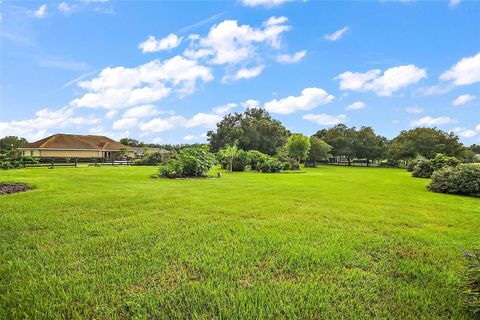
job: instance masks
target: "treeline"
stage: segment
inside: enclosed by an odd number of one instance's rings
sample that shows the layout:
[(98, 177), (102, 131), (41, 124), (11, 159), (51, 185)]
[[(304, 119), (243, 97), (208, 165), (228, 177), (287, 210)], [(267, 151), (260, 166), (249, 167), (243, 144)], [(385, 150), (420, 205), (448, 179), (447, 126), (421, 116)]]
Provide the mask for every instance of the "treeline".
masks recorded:
[(202, 147), (206, 145), (206, 144), (197, 143), (189, 144), (165, 144), (149, 143), (145, 143), (141, 141), (135, 139), (129, 138), (125, 137), (127, 138), (121, 138), (119, 142), (126, 146), (144, 148), (156, 148), (163, 149), (169, 151), (181, 150), (182, 149), (188, 147)]

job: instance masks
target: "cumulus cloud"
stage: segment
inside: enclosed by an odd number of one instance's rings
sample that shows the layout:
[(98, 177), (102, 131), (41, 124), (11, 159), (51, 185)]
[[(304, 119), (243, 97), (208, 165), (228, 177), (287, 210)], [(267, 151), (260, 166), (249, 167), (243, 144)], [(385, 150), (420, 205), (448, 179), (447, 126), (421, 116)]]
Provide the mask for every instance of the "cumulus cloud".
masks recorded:
[(440, 76), (440, 80), (445, 81), (452, 81), (453, 84), (457, 86), (473, 84), (474, 83), (480, 82), (480, 53), (477, 53), (475, 56), (463, 58), (448, 70)]
[(461, 127), (456, 127), (458, 128), (454, 128), (452, 131), (458, 135), (465, 138), (471, 138), (476, 136), (477, 134), (478, 136), (478, 132), (474, 130), (468, 129)]
[(230, 76), (226, 75), (223, 79), (225, 81), (233, 80), (248, 79), (253, 78), (259, 76), (262, 72), (265, 66), (264, 65), (260, 65), (252, 68), (242, 68), (235, 73), (234, 75)]
[(372, 91), (381, 96), (390, 96), (395, 92), (407, 87), (418, 82), (427, 76), (426, 70), (419, 68), (414, 65), (403, 65), (394, 67), (387, 69), (381, 76), (381, 70), (378, 69), (370, 70), (364, 73), (356, 72), (345, 72), (337, 76), (335, 79), (340, 81), (340, 89), (345, 90), (357, 91), (361, 92)]
[(321, 114), (307, 114), (302, 117), (305, 120), (311, 121), (316, 123), (320, 125), (330, 126), (335, 125), (342, 123), (346, 121), (346, 115), (342, 114), (337, 115)]
[(207, 36), (191, 38), (192, 42), (191, 47), (184, 52), (184, 55), (192, 59), (199, 59), (203, 58), (208, 59), (209, 63), (221, 65), (224, 64), (235, 64), (249, 60), (256, 56), (256, 52), (263, 46), (275, 48), (279, 48), (281, 44), (281, 34), (291, 29), (290, 26), (286, 25), (287, 17), (272, 17), (264, 21), (261, 27), (255, 28), (249, 25), (239, 25), (237, 20), (225, 20), (218, 24), (211, 27)]
[(329, 41), (336, 41), (340, 39), (349, 29), (348, 27), (344, 27), (336, 31), (331, 34), (328, 34), (324, 35), (324, 39), (328, 40)]
[(449, 6), (452, 7), (454, 7), (458, 5), (461, 1), (459, 0), (450, 0), (449, 2)]
[(58, 129), (74, 127), (79, 127), (92, 125), (96, 125), (100, 123), (100, 119), (93, 116), (75, 116), (72, 108), (68, 107), (64, 107), (58, 110), (52, 110), (47, 108), (39, 110), (35, 114), (35, 118), (20, 121), (0, 122), (0, 136), (15, 135), (25, 137), (30, 140), (35, 140), (44, 137), (49, 129)]
[(182, 138), (186, 141), (192, 141), (197, 139), (197, 137), (193, 135), (187, 135)]
[(330, 103), (334, 98), (334, 96), (327, 93), (324, 89), (318, 88), (313, 87), (313, 88), (304, 88), (299, 96), (289, 96), (285, 98), (281, 99), (275, 99), (265, 103), (264, 107), (267, 111), (280, 114), (288, 114), (292, 113), (296, 111), (305, 110), (310, 110), (322, 105)]
[(73, 12), (74, 8), (74, 7), (66, 2), (60, 2), (57, 7), (59, 11), (65, 15), (68, 15)]
[(467, 94), (463, 95), (461, 95), (456, 98), (452, 103), (453, 106), (459, 106), (467, 103), (472, 101), (476, 99), (476, 96), (471, 95)]
[(441, 125), (448, 124), (453, 122), (453, 119), (449, 117), (445, 116), (437, 117), (436, 118), (429, 116), (425, 116), (425, 117), (415, 120), (410, 123), (411, 126), (436, 126)]
[(168, 50), (178, 47), (182, 41), (182, 37), (178, 37), (175, 33), (170, 33), (168, 36), (162, 39), (158, 40), (153, 36), (149, 36), (144, 42), (140, 43), (138, 47), (142, 50), (143, 53), (147, 53)]
[(296, 63), (302, 60), (306, 55), (307, 51), (305, 50), (301, 51), (299, 51), (291, 55), (285, 54), (277, 55), (276, 60), (278, 61), (276, 62), (287, 64)]
[(113, 129), (117, 129), (115, 130), (122, 129), (131, 129), (136, 127), (138, 123), (138, 119), (136, 118), (123, 118), (118, 120), (113, 123)]
[(127, 110), (123, 115), (124, 118), (142, 118), (151, 117), (157, 115), (161, 113), (154, 105), (139, 105), (141, 106), (136, 106)]
[(260, 102), (257, 100), (253, 99), (249, 99), (241, 103), (242, 107), (247, 108), (245, 109), (252, 108), (258, 108), (260, 106)]
[(412, 106), (414, 107), (408, 107), (404, 110), (408, 113), (415, 114), (419, 114), (424, 112), (424, 109), (423, 108), (416, 106)]
[(212, 112), (216, 114), (223, 115), (228, 113), (233, 109), (238, 107), (238, 104), (234, 103), (228, 103), (224, 105), (223, 105), (213, 108)]
[(287, 2), (294, 1), (292, 0), (241, 0), (241, 2), (244, 6), (251, 7), (259, 7), (259, 6), (263, 7), (270, 8), (281, 5)]
[(78, 82), (78, 85), (89, 92), (71, 102), (71, 105), (78, 107), (114, 109), (118, 109), (156, 102), (170, 94), (172, 90), (176, 90), (181, 95), (191, 94), (195, 91), (197, 82), (201, 81), (206, 82), (214, 79), (210, 68), (200, 65), (195, 60), (190, 60), (180, 56), (176, 56), (165, 61), (155, 60), (136, 67), (130, 68), (121, 66), (112, 68), (110, 67), (103, 69), (99, 75), (91, 80)]
[(346, 110), (355, 110), (362, 109), (366, 107), (366, 105), (365, 103), (361, 101), (358, 101), (351, 104), (346, 107)]
[(35, 17), (40, 18), (41, 18), (45, 17), (47, 12), (47, 6), (46, 4), (42, 4), (38, 9), (30, 13)]

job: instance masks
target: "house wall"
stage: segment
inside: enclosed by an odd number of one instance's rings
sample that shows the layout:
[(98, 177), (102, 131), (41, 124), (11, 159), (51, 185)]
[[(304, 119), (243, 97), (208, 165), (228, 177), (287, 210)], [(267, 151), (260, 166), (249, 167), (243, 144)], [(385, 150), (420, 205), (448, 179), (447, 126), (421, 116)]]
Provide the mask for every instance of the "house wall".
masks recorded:
[(98, 158), (102, 157), (102, 153), (101, 151), (89, 150), (33, 150), (34, 154), (32, 155), (37, 156), (44, 158), (54, 157), (69, 158)]

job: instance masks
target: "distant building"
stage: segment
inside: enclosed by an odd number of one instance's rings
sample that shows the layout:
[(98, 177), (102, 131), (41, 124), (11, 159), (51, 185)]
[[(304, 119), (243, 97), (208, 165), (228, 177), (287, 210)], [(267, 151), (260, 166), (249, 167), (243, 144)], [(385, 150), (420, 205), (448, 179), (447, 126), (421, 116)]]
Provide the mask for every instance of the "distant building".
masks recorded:
[(124, 145), (114, 140), (104, 136), (86, 135), (62, 134), (56, 134), (32, 143), (27, 144), (18, 149), (24, 156), (33, 156), (43, 158), (102, 158), (114, 160), (127, 156), (131, 158), (134, 157), (134, 152)]

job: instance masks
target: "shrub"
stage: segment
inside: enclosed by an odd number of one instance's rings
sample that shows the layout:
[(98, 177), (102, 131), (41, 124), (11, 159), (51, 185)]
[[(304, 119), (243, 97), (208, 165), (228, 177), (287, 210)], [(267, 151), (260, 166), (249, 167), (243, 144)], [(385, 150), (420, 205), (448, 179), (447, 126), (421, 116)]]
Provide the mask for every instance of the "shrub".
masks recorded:
[(165, 163), (171, 160), (175, 157), (175, 154), (171, 152), (153, 152), (149, 153), (146, 153), (142, 158), (135, 161), (135, 165), (148, 166), (157, 166)]
[(246, 166), (250, 164), (251, 160), (248, 152), (240, 149), (236, 153), (235, 158), (234, 156), (232, 167), (232, 171), (245, 171)]
[(473, 319), (480, 319), (480, 251), (475, 254), (464, 252), (464, 256), (469, 260), (466, 273), (466, 277), (467, 279), (465, 289), (466, 299), (467, 305), (469, 309), (473, 316)]
[(450, 157), (440, 153), (437, 153), (435, 157), (431, 160), (434, 170), (438, 170), (444, 167), (449, 166), (454, 167), (460, 164), (460, 162), (457, 158), (453, 157)]
[(406, 168), (408, 172), (413, 172), (415, 166), (420, 162), (427, 159), (423, 158), (425, 157), (419, 156), (418, 156), (407, 164), (407, 168)]
[(216, 162), (215, 156), (204, 148), (198, 147), (194, 147), (190, 148), (185, 148), (180, 151), (176, 159), (170, 161), (160, 167), (159, 171), (159, 175), (165, 177), (170, 178), (193, 177), (198, 177), (205, 176), (206, 174)]
[(480, 165), (476, 164), (464, 164), (454, 167), (448, 167), (448, 166), (434, 172), (432, 176), (432, 180), (428, 186), (429, 191), (452, 194), (458, 194), (474, 196), (480, 196)]
[(252, 170), (260, 171), (261, 169), (262, 164), (268, 160), (269, 159), (268, 155), (265, 154), (257, 150), (249, 150), (248, 152), (248, 156), (250, 160), (250, 165)]
[(23, 167), (25, 163), (38, 163), (40, 158), (28, 156), (18, 156), (15, 154), (8, 154), (10, 155), (5, 155), (0, 157), (0, 168), (5, 169), (21, 168)]
[(262, 172), (265, 173), (277, 173), (284, 169), (284, 164), (280, 161), (276, 159), (272, 158), (270, 158), (262, 164), (261, 169)]
[(422, 159), (417, 161), (417, 162), (413, 168), (412, 172), (412, 176), (417, 177), (426, 178), (430, 178), (434, 172), (434, 168), (431, 161), (426, 159)]

